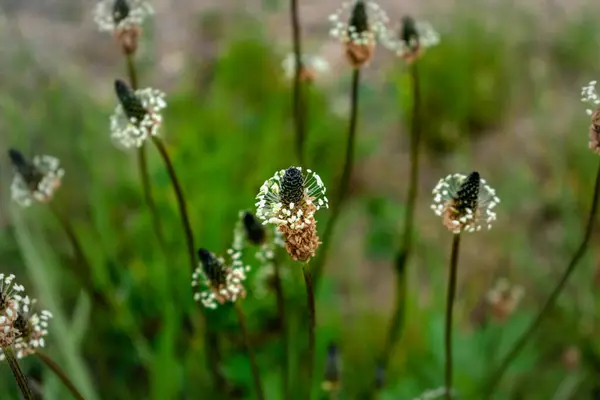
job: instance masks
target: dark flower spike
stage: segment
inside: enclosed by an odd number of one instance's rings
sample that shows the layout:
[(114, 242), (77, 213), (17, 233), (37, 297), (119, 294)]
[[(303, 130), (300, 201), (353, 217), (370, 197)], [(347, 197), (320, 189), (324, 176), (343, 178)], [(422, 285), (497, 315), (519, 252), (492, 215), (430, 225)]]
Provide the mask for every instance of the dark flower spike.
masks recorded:
[(365, 3), (361, 0), (357, 0), (352, 10), (348, 24), (348, 29), (350, 35), (355, 32), (359, 34), (366, 32), (369, 30), (368, 16)]
[(488, 185), (485, 180), (481, 178), (478, 172), (473, 172), (467, 176), (460, 174), (452, 174), (440, 180), (433, 190), (433, 203), (431, 207), (435, 213), (443, 219), (443, 224), (451, 231), (456, 234), (463, 231), (472, 232), (478, 231), (484, 228), (490, 229), (492, 224), (496, 219), (496, 213), (494, 209), (501, 201), (496, 195), (495, 190)]
[(404, 16), (402, 19), (402, 23), (400, 35), (400, 39), (409, 47), (414, 50), (419, 47), (419, 33), (416, 27), (415, 21), (412, 17), (408, 16)]
[(385, 372), (384, 368), (382, 364), (378, 363), (376, 367), (375, 374), (375, 384), (377, 389), (380, 389), (384, 387), (385, 383)]
[(288, 207), (291, 204), (299, 204), (304, 196), (304, 179), (301, 170), (295, 167), (290, 167), (285, 172), (281, 181), (281, 202)]
[(34, 164), (26, 160), (22, 153), (15, 149), (9, 149), (9, 155), (11, 162), (15, 168), (17, 173), (20, 174), (23, 179), (31, 191), (36, 190), (39, 184), (43, 180), (44, 175)]
[(468, 209), (473, 210), (477, 210), (477, 203), (480, 187), (480, 176), (478, 172), (472, 172), (460, 186), (458, 191), (454, 198), (455, 202), (454, 206), (458, 212), (463, 213)]
[(123, 81), (119, 79), (115, 81), (115, 92), (119, 101), (122, 106), (124, 111), (128, 118), (137, 121), (138, 123), (142, 121), (148, 112), (144, 107), (141, 101), (130, 87)]
[(338, 388), (340, 383), (341, 369), (341, 364), (338, 345), (331, 343), (328, 346), (325, 365), (324, 376), (324, 380), (322, 386), (324, 390), (329, 391), (334, 390)]
[(210, 281), (213, 286), (217, 287), (225, 284), (227, 272), (224, 266), (212, 253), (205, 249), (202, 248), (198, 250), (198, 255), (202, 265), (203, 270), (207, 277)]
[(266, 236), (266, 232), (264, 227), (252, 213), (248, 212), (244, 212), (243, 217), (243, 224), (245, 233), (248, 241), (255, 245), (261, 245), (265, 242)]
[(115, 0), (112, 12), (115, 24), (117, 25), (128, 17), (130, 12), (130, 7), (127, 0)]

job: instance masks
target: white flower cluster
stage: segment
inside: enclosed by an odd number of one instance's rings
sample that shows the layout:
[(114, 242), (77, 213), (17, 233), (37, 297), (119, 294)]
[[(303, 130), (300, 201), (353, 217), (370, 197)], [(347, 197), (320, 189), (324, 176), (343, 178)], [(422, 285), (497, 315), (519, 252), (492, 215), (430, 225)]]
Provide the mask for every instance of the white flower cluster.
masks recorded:
[(110, 119), (110, 123), (111, 137), (124, 148), (141, 147), (146, 139), (152, 136), (158, 135), (160, 126), (162, 125), (162, 117), (161, 112), (166, 106), (165, 95), (162, 91), (152, 88), (138, 89), (134, 93), (141, 103), (146, 112), (141, 120), (134, 117), (129, 117), (125, 111), (123, 105), (119, 103)]
[[(315, 75), (320, 75), (329, 71), (330, 67), (329, 63), (322, 57), (315, 55), (306, 54), (301, 57), (303, 67)], [(282, 68), (286, 79), (293, 79), (295, 75), (295, 62), (296, 58), (294, 53), (289, 53), (282, 62)]]
[[(263, 224), (271, 223), (278, 225), (287, 225), (293, 229), (302, 229), (307, 225), (313, 224), (314, 218), (314, 212), (305, 213), (299, 205), (292, 203), (286, 205), (282, 202), (281, 195), (281, 182), (286, 170), (281, 170), (276, 173), (262, 185), (257, 196), (257, 218), (263, 220)], [(314, 206), (315, 210), (319, 210), (323, 207), (328, 208), (328, 200), (326, 196), (326, 187), (318, 174), (307, 168), (303, 184), (304, 197), (303, 201), (310, 206)], [(300, 172), (303, 168), (296, 167)]]
[(46, 155), (34, 156), (32, 167), (34, 167), (36, 176), (34, 181), (28, 182), (25, 177), (21, 174), (17, 167), (11, 186), (11, 193), (12, 199), (22, 207), (29, 207), (34, 201), (41, 202), (47, 202), (52, 198), (55, 191), (60, 187), (62, 178), (64, 175), (64, 170), (60, 167), (60, 163), (57, 158)]
[[(45, 337), (48, 333), (48, 321), (52, 318), (52, 314), (48, 310), (43, 310), (39, 313), (32, 313), (32, 308), (35, 304), (36, 300), (23, 295), (25, 290), (23, 286), (14, 282), (15, 276), (11, 275), (0, 274), (0, 347), (4, 347), (13, 346), (16, 351), (17, 358), (22, 358), (32, 354), (38, 349), (45, 346)], [(4, 354), (0, 353), (0, 360), (4, 360)]]
[(581, 101), (588, 104), (591, 108), (586, 108), (586, 113), (590, 116), (592, 115), (595, 109), (597, 109), (600, 104), (600, 98), (597, 93), (596, 88), (597, 81), (593, 80), (588, 85), (583, 87), (581, 91)]
[[(96, 5), (94, 12), (94, 20), (100, 31), (115, 32), (119, 30), (132, 29), (141, 26), (145, 19), (154, 13), (153, 7), (145, 0), (101, 0)], [(127, 15), (124, 16), (116, 15), (116, 8), (115, 3), (118, 1), (124, 1), (128, 10)]]
[[(352, 42), (357, 45), (370, 45), (374, 44), (376, 40), (387, 36), (389, 20), (387, 14), (375, 1), (369, 0), (351, 0), (343, 3), (341, 7), (334, 13), (329, 18), (333, 26), (330, 31), (330, 35), (344, 43)], [(355, 26), (349, 24), (350, 17), (357, 3), (363, 3), (366, 13), (368, 21), (368, 29), (362, 32), (358, 32)]]
[(500, 203), (500, 199), (496, 195), (495, 190), (488, 185), (484, 179), (480, 179), (476, 204), (476, 209), (468, 208), (462, 212), (458, 212), (453, 208), (454, 204), (457, 200), (457, 195), (459, 190), (467, 178), (466, 175), (455, 173), (441, 179), (432, 191), (433, 197), (433, 203), (431, 207), (435, 214), (445, 219), (444, 223), (456, 234), (463, 231), (472, 232), (479, 231), (484, 227), (491, 230), (492, 222), (496, 220), (497, 216), (494, 210), (495, 206)]

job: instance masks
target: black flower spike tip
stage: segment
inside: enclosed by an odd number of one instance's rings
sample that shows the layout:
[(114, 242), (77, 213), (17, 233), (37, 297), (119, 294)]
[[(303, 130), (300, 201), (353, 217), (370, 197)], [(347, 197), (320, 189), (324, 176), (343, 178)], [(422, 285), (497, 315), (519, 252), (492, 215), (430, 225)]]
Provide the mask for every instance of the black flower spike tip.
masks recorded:
[(336, 385), (340, 379), (339, 350), (337, 345), (331, 342), (328, 346), (326, 359), (324, 376), (326, 381)]
[(461, 185), (455, 197), (455, 207), (460, 213), (466, 212), (466, 209), (469, 209), (474, 212), (477, 207), (477, 203), (480, 187), (480, 176), (478, 172), (473, 172), (468, 175), (464, 182)]
[(352, 10), (348, 26), (352, 28), (356, 33), (361, 33), (365, 32), (369, 30), (368, 17), (365, 2), (360, 0), (355, 3), (355, 4)]
[(251, 212), (245, 212), (243, 216), (243, 223), (246, 235), (248, 241), (255, 245), (259, 245), (263, 244), (266, 238), (266, 234), (265, 230), (263, 226)]
[(13, 323), (13, 327), (19, 332), (21, 337), (26, 336), (30, 333), (28, 328), (29, 328), (27, 319), (23, 314), (19, 313), (16, 319)]
[(302, 199), (304, 195), (304, 179), (301, 170), (295, 167), (290, 167), (285, 172), (281, 182), (281, 200), (283, 204), (288, 205), (291, 203), (298, 204)]
[(147, 113), (147, 111), (143, 106), (141, 102), (134, 92), (124, 81), (120, 80), (115, 80), (115, 92), (128, 118), (135, 118), (136, 121), (141, 121)]
[(419, 38), (414, 19), (409, 16), (404, 16), (402, 19), (402, 25), (400, 35), (400, 39), (405, 43), (411, 46), (418, 46)]
[(226, 283), (226, 271), (223, 265), (212, 253), (205, 249), (202, 248), (198, 250), (198, 255), (200, 260), (202, 264), (203, 270), (212, 285), (218, 287)]
[(115, 24), (118, 24), (129, 16), (130, 11), (130, 7), (127, 1), (128, 0), (115, 0), (113, 7), (113, 16)]
[(15, 149), (8, 149), (9, 157), (18, 174), (20, 174), (23, 179), (26, 183), (31, 189), (31, 190), (35, 190), (43, 178), (43, 173), (33, 164), (27, 160), (25, 158), (21, 152)]

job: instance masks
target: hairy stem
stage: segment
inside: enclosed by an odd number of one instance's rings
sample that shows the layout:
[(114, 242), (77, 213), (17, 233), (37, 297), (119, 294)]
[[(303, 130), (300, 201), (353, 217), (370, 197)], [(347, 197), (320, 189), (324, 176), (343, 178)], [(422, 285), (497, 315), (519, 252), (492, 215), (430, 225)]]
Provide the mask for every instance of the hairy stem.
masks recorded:
[(280, 265), (276, 258), (274, 260), (274, 276), (275, 280), (274, 284), (275, 288), (278, 315), (281, 332), (283, 349), (282, 384), (283, 398), (285, 399), (289, 398), (289, 363), (290, 361), (288, 333), (287, 325), (285, 301), (281, 278)]
[(596, 219), (598, 199), (600, 195), (600, 162), (599, 164), (595, 181), (591, 207), (582, 241), (559, 281), (544, 304), (541, 310), (531, 324), (504, 358), (497, 369), (491, 375), (491, 377), (487, 380), (482, 392), (486, 396), (490, 396), (500, 381), (505, 371), (516, 358), (519, 353), (550, 311), (555, 305), (557, 299), (563, 290), (568, 280), (586, 251), (593, 232), (593, 227)]
[(444, 337), (445, 351), (445, 385), (446, 389), (445, 396), (447, 400), (451, 399), (453, 369), (452, 346), (452, 333), (453, 307), (455, 298), (459, 249), (460, 245), (460, 234), (454, 234), (452, 245), (448, 284), (445, 321), (445, 333)]
[(358, 117), (359, 95), (360, 69), (356, 68), (353, 73), (351, 88), (351, 102), (350, 119), (347, 142), (345, 160), (343, 171), (336, 197), (336, 201), (333, 204), (330, 218), (323, 235), (322, 246), (320, 250), (320, 255), (314, 264), (314, 285), (318, 286), (323, 269), (328, 253), (335, 224), (340, 214), (343, 202), (346, 198), (348, 188), (354, 162), (354, 151)]
[(298, 0), (291, 0), (290, 8), (293, 38), (293, 43), (295, 66), (293, 93), (293, 112), (296, 134), (296, 150), (298, 162), (300, 166), (304, 166), (304, 146), (306, 138), (305, 121), (305, 106), (302, 92), (301, 81), (301, 74), (303, 66), (302, 60), (301, 39), (301, 31), (298, 8)]
[(414, 216), (418, 194), (419, 170), (420, 138), (420, 89), (417, 63), (415, 61), (410, 67), (412, 86), (413, 103), (410, 136), (410, 170), (409, 185), (406, 203), (406, 213), (401, 243), (395, 259), (396, 281), (396, 289), (395, 308), (389, 328), (385, 344), (379, 359), (379, 365), (386, 370), (395, 345), (401, 336), (401, 332), (404, 326), (406, 291), (406, 266), (412, 250), (412, 244), (414, 220)]
[(75, 399), (79, 400), (83, 400), (84, 398), (60, 366), (45, 353), (39, 350), (37, 350), (35, 354), (46, 366), (50, 368), (53, 372), (62, 382), (69, 390)]
[(246, 349), (248, 353), (252, 372), (252, 375), (255, 387), (257, 398), (260, 400), (264, 400), (264, 394), (263, 390), (259, 371), (255, 356), (250, 340), (249, 333), (247, 328), (246, 319), (244, 312), (239, 302), (235, 302), (235, 307), (243, 337)]
[(11, 346), (1, 348), (7, 361), (15, 379), (23, 396), (27, 400), (32, 400), (33, 398), (27, 379), (23, 373), (19, 365), (14, 351)]
[(315, 301), (313, 278), (307, 266), (303, 266), (303, 273), (305, 282), (307, 298), (308, 322), (308, 358), (307, 363), (308, 373), (307, 398), (310, 400), (311, 397), (315, 350), (315, 328), (316, 324)]

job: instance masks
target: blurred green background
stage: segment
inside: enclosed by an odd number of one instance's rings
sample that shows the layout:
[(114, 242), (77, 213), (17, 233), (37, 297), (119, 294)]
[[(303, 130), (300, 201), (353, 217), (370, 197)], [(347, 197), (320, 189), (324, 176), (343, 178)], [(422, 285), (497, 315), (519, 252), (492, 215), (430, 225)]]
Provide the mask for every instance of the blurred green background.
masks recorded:
[[(419, 65), (422, 80), (424, 152), (417, 213), (415, 250), (408, 271), (408, 301), (405, 331), (393, 354), (380, 399), (412, 399), (443, 384), (443, 331), (446, 273), (451, 237), (429, 208), (431, 188), (447, 173), (479, 171), (501, 196), (497, 223), (491, 231), (464, 237), (461, 255), (454, 335), (456, 392), (466, 400), (532, 319), (558, 279), (583, 234), (598, 156), (586, 149), (589, 120), (580, 101), (580, 87), (600, 77), (598, 3), (551, 0), (524, 3), (472, 2), (406, 4), (382, 3), (397, 22), (406, 11), (430, 20), (441, 35), (441, 43), (427, 52)], [(125, 76), (124, 62), (111, 36), (94, 32), (90, 5), (2, 1), (0, 68), (0, 150), (17, 147), (27, 155), (48, 154), (60, 157), (67, 174), (54, 202), (72, 221), (94, 266), (93, 280), (120, 304), (119, 312), (108, 314), (93, 304), (72, 272), (75, 267), (69, 243), (46, 206), (19, 209), (9, 203), (12, 168), (6, 158), (1, 164), (0, 272), (14, 273), (54, 316), (46, 351), (61, 364), (88, 399), (219, 399), (211, 390), (200, 333), (193, 347), (181, 347), (181, 317), (200, 307), (193, 302), (183, 234), (168, 175), (155, 149), (149, 151), (152, 186), (168, 242), (168, 254), (159, 249), (143, 199), (134, 154), (119, 150), (109, 141), (108, 118), (114, 107), (112, 80)], [(197, 245), (222, 254), (230, 245), (238, 210), (253, 209), (256, 190), (276, 170), (295, 164), (290, 84), (280, 66), (290, 47), (287, 3), (276, 0), (243, 4), (231, 0), (218, 5), (156, 2), (157, 17), (148, 23), (138, 58), (141, 85), (165, 89), (168, 101), (162, 133), (184, 188)], [(317, 346), (313, 398), (325, 396), (321, 388), (327, 343), (336, 342), (343, 362), (341, 399), (359, 399), (375, 377), (375, 357), (381, 350), (394, 304), (394, 257), (400, 239), (408, 177), (408, 120), (412, 103), (407, 69), (382, 47), (362, 76), (357, 154), (349, 195), (334, 234), (324, 278), (317, 293)], [(598, 247), (593, 244), (549, 318), (508, 370), (493, 399), (590, 399), (600, 379)], [(305, 50), (328, 59), (332, 70), (316, 79), (309, 92), (307, 166), (317, 171), (331, 191), (337, 186), (343, 164), (348, 118), (350, 74), (338, 44), (327, 36), (327, 15), (339, 6), (330, 0), (301, 4)], [(276, 320), (275, 296), (255, 269), (249, 278), (249, 297), (243, 302), (268, 399), (281, 399), (280, 359), (282, 350)], [(254, 398), (250, 370), (234, 311), (226, 307), (209, 313), (208, 325), (221, 337), (222, 370), (238, 398)], [(293, 381), (296, 397), (307, 387), (298, 368), (300, 353), (306, 348), (304, 284), (300, 264), (285, 262), (284, 288), (290, 313)], [(481, 325), (473, 314), (499, 276), (525, 287), (524, 300), (508, 319)], [(65, 399), (69, 396), (57, 379), (33, 356), (21, 364), (46, 399)], [(0, 399), (19, 398), (7, 365), (0, 366)], [(330, 213), (321, 210), (317, 216), (321, 233)]]

